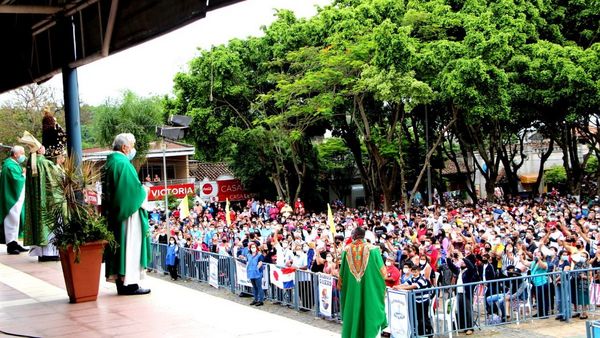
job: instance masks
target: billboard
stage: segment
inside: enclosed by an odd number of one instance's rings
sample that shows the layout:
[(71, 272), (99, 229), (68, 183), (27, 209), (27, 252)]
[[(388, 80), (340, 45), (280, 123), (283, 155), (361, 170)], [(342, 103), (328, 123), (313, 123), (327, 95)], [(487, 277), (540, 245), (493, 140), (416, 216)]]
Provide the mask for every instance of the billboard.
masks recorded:
[(195, 190), (194, 183), (186, 183), (180, 184), (168, 185), (166, 190), (164, 186), (151, 186), (149, 192), (148, 201), (153, 201), (160, 200), (164, 199), (165, 193), (174, 195), (177, 198), (182, 198), (190, 194), (194, 194)]
[(240, 180), (238, 179), (229, 179), (227, 180), (221, 180), (217, 181), (218, 191), (218, 201), (221, 202), (228, 200), (231, 201), (235, 201), (246, 200), (253, 197), (253, 195), (246, 192)]

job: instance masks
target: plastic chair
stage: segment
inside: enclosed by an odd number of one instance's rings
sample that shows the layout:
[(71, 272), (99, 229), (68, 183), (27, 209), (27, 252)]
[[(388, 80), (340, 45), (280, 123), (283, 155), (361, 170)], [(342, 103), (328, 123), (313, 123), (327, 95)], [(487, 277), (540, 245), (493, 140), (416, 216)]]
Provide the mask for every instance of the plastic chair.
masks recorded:
[(430, 300), (429, 313), (429, 317), (431, 318), (435, 318), (436, 303), (438, 298), (439, 297), (435, 296)]
[(434, 335), (440, 334), (439, 332), (435, 332), (438, 327), (437, 322), (443, 321), (443, 326), (448, 334), (449, 338), (452, 338), (454, 324), (457, 320), (456, 319), (456, 312), (457, 300), (455, 296), (449, 299), (444, 302), (443, 311), (439, 311), (436, 315), (431, 317), (436, 319), (436, 325), (434, 325)]
[(481, 329), (480, 321), (481, 313), (482, 308), (485, 317), (485, 309), (487, 304), (486, 299), (487, 286), (483, 284), (478, 284), (474, 289), (473, 302), (472, 307), (473, 305), (473, 327)]
[(526, 308), (531, 315), (532, 311), (532, 303), (531, 296), (532, 284), (527, 281), (523, 282), (526, 283), (525, 290), (527, 296), (525, 300), (515, 299), (511, 302), (511, 312), (516, 313), (517, 325), (520, 321), (520, 314), (523, 310), (523, 317), (527, 316), (526, 315)]

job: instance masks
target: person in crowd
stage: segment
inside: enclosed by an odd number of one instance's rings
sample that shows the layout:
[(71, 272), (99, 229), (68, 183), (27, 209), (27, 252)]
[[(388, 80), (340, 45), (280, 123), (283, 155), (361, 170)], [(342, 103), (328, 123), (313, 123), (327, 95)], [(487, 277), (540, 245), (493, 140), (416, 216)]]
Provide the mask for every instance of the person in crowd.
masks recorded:
[(386, 257), (385, 263), (387, 272), (385, 280), (387, 288), (388, 287), (393, 287), (399, 285), (401, 275), (399, 270), (395, 265), (395, 257)]
[(385, 291), (385, 269), (379, 248), (365, 242), (365, 229), (361, 227), (356, 227), (353, 232), (352, 243), (343, 250), (338, 286), (341, 290), (341, 312), (343, 317), (342, 332), (342, 337), (346, 338), (355, 337), (373, 338), (378, 336), (387, 325), (383, 295)]
[(467, 335), (473, 335), (473, 330), (472, 302), (473, 296), (473, 285), (462, 286), (460, 285), (476, 282), (480, 279), (476, 268), (471, 259), (467, 258), (460, 252), (452, 252), (452, 259), (447, 261), (449, 269), (457, 276), (456, 282), (457, 288), (457, 309), (458, 329), (462, 331)]
[[(431, 297), (431, 292), (417, 292), (415, 296), (417, 323), (417, 335), (428, 337), (433, 335), (433, 329), (429, 312)], [(420, 265), (416, 265), (411, 268), (411, 277), (404, 284), (395, 286), (394, 289), (399, 290), (421, 290), (430, 288), (432, 285), (423, 275), (422, 269)]]
[(572, 278), (571, 292), (572, 292), (571, 298), (576, 311), (581, 310), (575, 315), (582, 320), (588, 319), (587, 311), (590, 301), (589, 290), (591, 273), (585, 269), (589, 269), (588, 254), (585, 250), (580, 250), (580, 251), (572, 255), (572, 259), (571, 270), (586, 270), (586, 271), (573, 272), (576, 274)]
[(428, 256), (424, 253), (423, 253), (419, 255), (419, 265), (421, 273), (425, 279), (429, 281), (433, 285), (434, 274), (430, 263), (429, 262), (429, 256)]
[(264, 291), (262, 287), (262, 282), (264, 266), (264, 256), (259, 252), (258, 247), (255, 242), (249, 242), (248, 247), (249, 251), (246, 255), (246, 260), (247, 264), (246, 268), (247, 274), (247, 278), (251, 281), (254, 300), (249, 305), (260, 306), (264, 305)]
[[(555, 318), (557, 320), (566, 321), (565, 315), (563, 313), (563, 306), (562, 302), (561, 291), (563, 286), (563, 282), (561, 279), (561, 275), (557, 275), (554, 285), (555, 285), (556, 303), (559, 313)], [(571, 270), (570, 255), (569, 250), (562, 250), (559, 255), (559, 261), (556, 266), (556, 271), (562, 272), (563, 271), (567, 271)], [(568, 283), (568, 281), (565, 282)]]
[(524, 265), (530, 268), (531, 274), (531, 281), (534, 287), (538, 310), (537, 317), (544, 319), (548, 317), (550, 306), (550, 301), (549, 278), (546, 274), (548, 270), (548, 264), (546, 263), (545, 256), (542, 252), (542, 250), (536, 249), (534, 252), (534, 257), (533, 261), (523, 261)]
[(113, 143), (113, 153), (109, 154), (102, 171), (103, 212), (107, 219), (110, 229), (113, 233), (116, 241), (119, 246), (118, 250), (105, 250), (106, 274), (107, 279), (116, 283), (118, 295), (138, 295), (150, 293), (150, 289), (141, 288), (139, 284), (152, 258), (148, 225), (148, 213), (142, 206), (147, 199), (148, 188), (142, 185), (135, 169), (131, 162), (135, 156), (135, 137), (131, 134), (117, 134)]
[(17, 255), (28, 250), (20, 245), (17, 241), (20, 227), (24, 224), (25, 209), (23, 208), (25, 199), (25, 169), (21, 166), (26, 160), (25, 151), (22, 146), (15, 145), (11, 149), (9, 157), (5, 159), (2, 165), (2, 170), (0, 174), (0, 220), (3, 224), (0, 227), (0, 244), (7, 244), (7, 253), (11, 255)]
[(171, 276), (171, 280), (175, 281), (178, 277), (178, 273), (177, 269), (179, 258), (178, 259), (179, 247), (177, 244), (176, 238), (171, 237), (169, 241), (169, 245), (167, 247), (166, 259), (166, 263), (167, 269)]

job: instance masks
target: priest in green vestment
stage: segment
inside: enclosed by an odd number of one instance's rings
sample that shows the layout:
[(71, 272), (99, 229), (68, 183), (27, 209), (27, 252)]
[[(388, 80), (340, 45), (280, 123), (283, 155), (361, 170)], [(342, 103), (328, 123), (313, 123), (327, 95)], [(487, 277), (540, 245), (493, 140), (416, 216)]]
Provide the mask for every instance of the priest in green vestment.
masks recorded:
[(387, 325), (384, 301), (386, 289), (385, 280), (386, 271), (380, 249), (365, 242), (365, 231), (361, 226), (353, 231), (353, 242), (345, 247), (342, 253), (342, 258), (338, 286), (341, 290), (342, 338), (371, 338), (378, 337), (380, 333)]
[(106, 276), (108, 281), (116, 281), (118, 295), (125, 295), (148, 294), (150, 290), (139, 287), (138, 283), (142, 279), (151, 259), (151, 252), (147, 211), (143, 206), (147, 200), (147, 188), (142, 185), (135, 169), (131, 162), (135, 155), (135, 137), (131, 134), (126, 133), (117, 135), (113, 143), (114, 152), (108, 155), (102, 172), (103, 212), (107, 218), (109, 227), (114, 234), (118, 247), (114, 250), (105, 250)]
[(62, 199), (61, 192), (59, 185), (64, 172), (60, 165), (64, 162), (64, 141), (57, 139), (49, 141), (45, 134), (46, 130), (47, 120), (56, 123), (54, 116), (46, 115), (43, 119), (43, 145), (29, 133), (25, 131), (19, 142), (28, 146), (30, 154), (27, 164), (27, 170), (25, 208), (24, 244), (31, 247), (30, 256), (37, 256), (39, 261), (59, 261), (59, 251), (52, 242), (53, 236), (51, 229), (54, 218), (48, 212), (49, 207)]
[(17, 254), (28, 250), (20, 246), (17, 241), (19, 230), (24, 221), (24, 210), (23, 208), (25, 196), (25, 177), (23, 167), (20, 165), (26, 160), (25, 151), (22, 146), (15, 146), (11, 148), (10, 156), (2, 163), (2, 170), (0, 174), (0, 222), (2, 222), (0, 229), (0, 244), (7, 244), (7, 254)]

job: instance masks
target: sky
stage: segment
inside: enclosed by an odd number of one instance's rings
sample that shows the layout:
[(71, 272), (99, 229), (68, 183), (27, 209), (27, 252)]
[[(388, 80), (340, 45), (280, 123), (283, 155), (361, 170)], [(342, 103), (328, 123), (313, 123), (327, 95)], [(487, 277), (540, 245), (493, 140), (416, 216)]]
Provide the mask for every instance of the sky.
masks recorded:
[[(332, 0), (248, 0), (208, 13), (206, 17), (172, 32), (142, 44), (78, 68), (80, 102), (92, 105), (102, 104), (109, 98), (119, 98), (124, 90), (128, 89), (142, 96), (172, 94), (173, 79), (176, 73), (187, 69), (187, 64), (191, 59), (199, 54), (199, 49), (208, 49), (212, 46), (225, 43), (231, 39), (263, 35), (260, 29), (261, 25), (269, 25), (274, 19), (274, 9), (290, 9), (299, 17), (309, 17), (316, 14), (316, 6), (325, 6)], [(59, 73), (43, 85), (51, 87), (57, 91), (57, 97), (62, 98), (62, 78)], [(11, 100), (11, 92), (0, 95), (0, 102)]]

